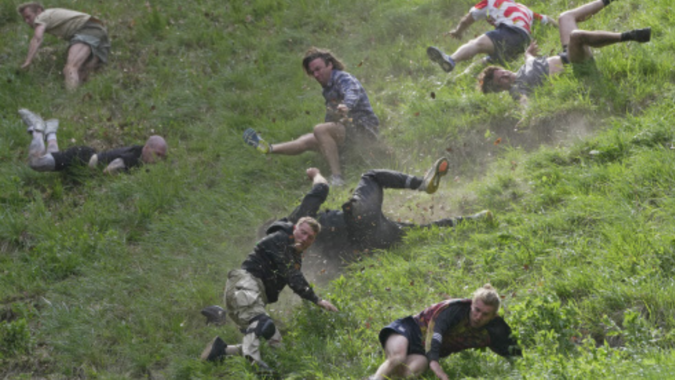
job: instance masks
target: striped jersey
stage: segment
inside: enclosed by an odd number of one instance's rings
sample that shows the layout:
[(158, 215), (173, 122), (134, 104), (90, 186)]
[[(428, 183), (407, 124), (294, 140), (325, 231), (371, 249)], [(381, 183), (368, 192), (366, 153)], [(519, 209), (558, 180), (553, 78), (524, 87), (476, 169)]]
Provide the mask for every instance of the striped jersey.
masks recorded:
[(534, 19), (540, 20), (541, 24), (546, 24), (548, 20), (547, 16), (541, 15), (532, 11), (524, 5), (511, 0), (482, 0), (473, 7), (470, 12), (474, 20), (490, 18), (492, 24), (496, 27), (502, 24), (509, 26), (518, 28), (524, 31), (529, 35), (531, 34), (531, 29)]

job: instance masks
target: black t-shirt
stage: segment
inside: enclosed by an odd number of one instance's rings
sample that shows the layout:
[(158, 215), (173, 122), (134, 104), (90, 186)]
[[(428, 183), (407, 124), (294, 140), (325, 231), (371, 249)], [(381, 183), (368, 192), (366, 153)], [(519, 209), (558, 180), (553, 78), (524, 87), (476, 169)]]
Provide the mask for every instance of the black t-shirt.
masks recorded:
[(63, 151), (50, 153), (55, 160), (55, 171), (62, 171), (74, 166), (86, 166), (91, 158), (96, 152), (93, 148), (85, 146), (75, 146), (77, 147), (72, 147)]
[(102, 152), (97, 154), (99, 166), (100, 165), (106, 166), (119, 157), (123, 160), (125, 169), (128, 169), (142, 164), (141, 158), (143, 146), (139, 145), (133, 145), (133, 146), (114, 149)]

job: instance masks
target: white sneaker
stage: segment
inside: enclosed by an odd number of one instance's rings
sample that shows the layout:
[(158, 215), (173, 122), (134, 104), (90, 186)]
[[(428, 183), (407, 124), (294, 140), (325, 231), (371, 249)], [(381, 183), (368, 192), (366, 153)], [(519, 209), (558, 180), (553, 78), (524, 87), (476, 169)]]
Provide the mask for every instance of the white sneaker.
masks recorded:
[(46, 121), (45, 122), (45, 137), (51, 133), (56, 133), (58, 129), (59, 125), (59, 123), (58, 119), (50, 119)]
[(43, 119), (38, 115), (25, 108), (23, 108), (18, 111), (24, 123), (28, 126), (27, 131), (30, 135), (34, 131), (41, 132), (45, 132), (45, 123)]

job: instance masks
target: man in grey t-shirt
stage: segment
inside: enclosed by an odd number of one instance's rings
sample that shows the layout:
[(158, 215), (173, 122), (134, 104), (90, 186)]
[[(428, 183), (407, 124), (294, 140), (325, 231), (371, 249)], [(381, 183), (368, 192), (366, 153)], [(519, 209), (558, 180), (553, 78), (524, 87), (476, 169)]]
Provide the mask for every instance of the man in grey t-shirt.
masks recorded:
[(596, 0), (578, 8), (562, 13), (559, 17), (558, 21), (563, 52), (557, 56), (547, 57), (538, 57), (538, 47), (535, 41), (528, 48), (525, 54), (525, 64), (516, 73), (494, 66), (487, 67), (479, 76), (479, 87), (483, 93), (509, 91), (511, 95), (523, 105), (527, 105), (527, 97), (533, 92), (535, 88), (541, 85), (546, 77), (564, 71), (564, 65), (572, 63), (576, 71), (595, 66), (592, 49), (626, 41), (649, 42), (651, 35), (651, 28), (637, 29), (622, 33), (618, 33), (603, 31), (587, 31), (578, 29), (577, 23), (587, 19), (607, 6), (613, 0)]

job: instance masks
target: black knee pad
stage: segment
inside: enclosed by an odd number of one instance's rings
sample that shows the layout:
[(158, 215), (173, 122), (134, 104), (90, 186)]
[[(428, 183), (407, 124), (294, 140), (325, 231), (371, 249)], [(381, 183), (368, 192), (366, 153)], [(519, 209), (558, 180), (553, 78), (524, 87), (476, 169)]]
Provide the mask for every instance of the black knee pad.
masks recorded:
[(251, 324), (256, 321), (258, 322), (257, 326), (253, 329), (249, 327), (245, 333), (255, 333), (256, 336), (264, 338), (266, 341), (273, 337), (276, 331), (276, 327), (273, 320), (267, 315), (262, 314), (255, 317), (251, 320)]

